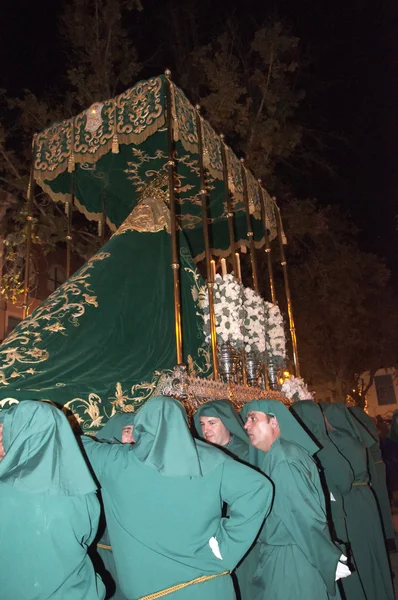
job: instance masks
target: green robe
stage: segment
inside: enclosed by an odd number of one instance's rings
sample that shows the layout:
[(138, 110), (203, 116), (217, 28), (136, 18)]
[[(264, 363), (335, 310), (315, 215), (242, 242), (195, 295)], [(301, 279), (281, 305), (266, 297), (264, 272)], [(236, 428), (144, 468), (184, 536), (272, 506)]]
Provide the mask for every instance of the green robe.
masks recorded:
[[(211, 401), (204, 404), (199, 407), (194, 416), (194, 421), (196, 432), (201, 439), (204, 439), (200, 422), (200, 417), (203, 416), (220, 418), (222, 422), (231, 435), (230, 442), (225, 446), (220, 448), (236, 459), (242, 462), (249, 464), (249, 438), (243, 426), (243, 422), (239, 414), (235, 412), (230, 402), (226, 400), (221, 400), (217, 401)], [(236, 584), (240, 590), (241, 596), (245, 596), (250, 597), (251, 589), (245, 589), (247, 584), (251, 585), (245, 569), (238, 565), (233, 576), (237, 579)]]
[[(251, 544), (271, 506), (273, 492), (271, 484), (261, 474), (235, 461), (216, 448), (193, 439), (185, 422), (186, 414), (181, 404), (169, 398), (151, 398), (136, 416), (134, 433), (138, 442), (134, 445), (102, 444), (86, 437), (83, 442), (90, 462), (101, 484), (107, 522), (121, 589), (128, 600), (136, 600), (143, 596), (205, 575), (218, 574), (232, 570)], [(180, 600), (229, 600), (235, 597), (231, 577), (224, 575), (171, 594)], [(215, 555), (208, 544), (212, 536), (218, 540), (220, 558)], [(223, 501), (229, 505), (230, 513), (228, 520), (221, 517)]]
[(101, 580), (95, 573), (87, 552), (97, 532), (100, 508), (95, 492), (96, 488), (67, 420), (60, 410), (46, 403), (27, 400), (5, 411), (3, 428), (3, 442), (6, 454), (0, 462), (0, 504), (2, 516), (0, 520), (0, 544), (2, 549), (0, 568), (0, 597), (5, 600), (104, 600), (105, 589)]
[[(395, 533), (392, 521), (391, 509), (386, 482), (386, 467), (382, 456), (379, 437), (376, 425), (371, 417), (360, 407), (350, 407), (350, 411), (356, 419), (361, 433), (362, 440), (368, 450), (368, 465), (371, 485), (377, 499), (385, 534), (386, 539), (395, 539)], [(369, 444), (369, 436), (372, 437)]]
[(251, 459), (271, 480), (275, 487), (275, 496), (271, 512), (261, 530), (254, 552), (257, 566), (253, 573), (253, 560), (249, 561), (248, 568), (249, 573), (253, 574), (251, 600), (323, 600), (340, 597), (335, 582), (335, 574), (341, 551), (331, 540), (328, 528), (324, 495), (319, 478), (317, 466), (310, 456), (318, 450), (318, 446), (310, 438), (283, 404), (275, 401), (263, 400), (249, 402), (242, 411), (245, 416), (251, 410), (264, 412), (276, 416), (280, 427), (280, 437), (275, 440), (269, 451), (265, 453), (254, 449), (251, 453)]
[(249, 462), (249, 438), (243, 426), (242, 419), (234, 410), (230, 402), (226, 400), (209, 401), (199, 407), (194, 416), (195, 429), (200, 438), (204, 439), (200, 422), (200, 416), (220, 418), (223, 424), (232, 436), (230, 441), (225, 447), (220, 447), (234, 457), (244, 462)]
[[(125, 597), (120, 588), (118, 581), (115, 562), (112, 550), (106, 549), (99, 546), (104, 546), (111, 547), (110, 544), (109, 534), (105, 522), (105, 517), (103, 516), (102, 532), (97, 546), (96, 551), (100, 558), (100, 561), (95, 561), (98, 570), (107, 588), (107, 598), (110, 600), (125, 600)], [(122, 427), (130, 425), (134, 425), (135, 414), (130, 412), (124, 413), (117, 413), (103, 426), (96, 436), (100, 440), (111, 442), (117, 442), (121, 443), (122, 437)]]
[[(319, 600), (336, 597), (335, 575), (337, 564), (342, 551), (331, 542), (328, 529), (324, 497), (316, 465), (305, 452), (295, 445), (278, 438), (264, 457), (262, 471), (269, 476), (275, 486), (275, 498), (272, 510), (259, 536), (259, 564), (253, 580), (254, 588), (253, 599), (294, 600)], [(286, 575), (286, 565), (294, 574), (294, 578)]]
[(326, 489), (326, 506), (330, 508), (333, 525), (332, 533), (335, 539), (344, 543), (348, 541), (343, 504), (343, 496), (350, 492), (354, 476), (353, 472), (349, 463), (340, 453), (328, 437), (322, 411), (319, 405), (312, 401), (300, 401), (292, 405), (291, 412), (298, 417), (301, 424), (308, 429), (320, 446), (320, 450), (314, 455), (321, 471), (320, 475)]
[(354, 479), (354, 474), (351, 466), (328, 437), (322, 411), (320, 405), (312, 401), (300, 401), (292, 405), (292, 413), (299, 417), (299, 422), (309, 430), (322, 448), (314, 455), (321, 468), (321, 475), (324, 479), (326, 505), (329, 509), (333, 524), (332, 537), (339, 542), (344, 544), (343, 551), (350, 559), (350, 564), (353, 569), (350, 576), (341, 580), (341, 585), (347, 600), (367, 600), (355, 563), (355, 558), (349, 548), (346, 515), (344, 509), (344, 497), (350, 493)]
[(384, 542), (382, 527), (378, 510), (374, 496), (368, 484), (369, 478), (367, 468), (366, 451), (361, 441), (361, 437), (353, 416), (349, 412), (345, 405), (337, 404), (321, 405), (329, 424), (335, 429), (329, 431), (329, 436), (340, 452), (349, 462), (354, 473), (354, 480), (351, 490), (344, 498), (344, 507), (347, 518), (347, 531), (359, 577), (366, 595), (367, 600), (392, 600), (394, 597), (388, 560)]

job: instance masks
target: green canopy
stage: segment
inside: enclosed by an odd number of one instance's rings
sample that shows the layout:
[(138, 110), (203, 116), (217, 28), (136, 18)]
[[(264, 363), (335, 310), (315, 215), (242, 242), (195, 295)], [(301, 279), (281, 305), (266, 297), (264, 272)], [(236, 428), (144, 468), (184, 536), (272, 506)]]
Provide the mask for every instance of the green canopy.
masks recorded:
[[(170, 265), (171, 237), (164, 229), (156, 233), (140, 232), (129, 228), (128, 220), (105, 246), (59, 288), (29, 316), (22, 321), (0, 347), (0, 408), (19, 400), (45, 399), (65, 406), (73, 411), (84, 431), (96, 432), (116, 411), (134, 411), (154, 393), (162, 372), (174, 368), (176, 361), (173, 300), (173, 282)], [(193, 372), (206, 376), (210, 373), (209, 350), (205, 345), (198, 299), (203, 282), (191, 258), (184, 236), (180, 231), (180, 244), (183, 345), (184, 357)]]
[[(167, 172), (168, 150), (166, 92), (165, 76), (160, 76), (139, 83), (116, 98), (95, 104), (75, 117), (55, 124), (38, 134), (35, 140), (34, 177), (39, 184), (54, 200), (68, 202), (73, 187), (76, 207), (91, 220), (101, 221), (104, 214), (110, 228), (115, 231), (127, 217), (138, 201), (142, 191), (152, 180), (156, 191), (166, 191), (168, 185)], [(204, 256), (203, 230), (198, 153), (198, 134), (196, 122), (196, 111), (179, 88), (171, 84), (178, 220), (186, 235), (194, 260)], [(230, 251), (222, 156), (222, 141), (207, 121), (202, 120), (203, 140), (203, 153), (209, 197), (209, 214), (211, 251), (213, 255), (226, 256)], [(225, 145), (229, 176), (229, 190), (235, 216), (235, 233), (236, 247), (248, 244), (241, 161)], [(249, 204), (256, 247), (264, 245), (264, 229), (261, 211), (258, 182), (250, 172), (246, 171)], [(276, 236), (275, 203), (264, 189), (265, 216), (271, 240)]]
[[(114, 234), (103, 247), (15, 329), (0, 347), (0, 409), (21, 400), (32, 399), (50, 400), (72, 410), (84, 431), (95, 433), (116, 412), (133, 412), (155, 393), (162, 372), (175, 368), (176, 358), (168, 172), (168, 132), (165, 76), (140, 82), (116, 98), (97, 103), (73, 118), (54, 124), (34, 137), (34, 179), (54, 200), (69, 203), (73, 199), (75, 206), (91, 220), (106, 221)], [(194, 264), (204, 254), (196, 111), (178, 87), (171, 85), (175, 163), (175, 187), (178, 223), (183, 343), (183, 358), (191, 373), (207, 377), (211, 374), (210, 355), (203, 336), (203, 281)], [(230, 251), (222, 154), (224, 148), (228, 167), (228, 191), (233, 206), (236, 246), (249, 245), (242, 175), (245, 171), (254, 239), (258, 247), (264, 243), (264, 220), (262, 216), (259, 184), (203, 118), (203, 152), (209, 201), (210, 244), (214, 255), (227, 255)], [(263, 189), (265, 204), (264, 216), (271, 240), (276, 234), (275, 203)]]

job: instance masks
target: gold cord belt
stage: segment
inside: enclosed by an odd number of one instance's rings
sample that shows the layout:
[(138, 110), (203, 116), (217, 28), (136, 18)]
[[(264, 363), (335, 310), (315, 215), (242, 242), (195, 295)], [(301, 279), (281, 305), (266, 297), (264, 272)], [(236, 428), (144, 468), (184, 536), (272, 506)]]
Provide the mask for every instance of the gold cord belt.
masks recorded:
[(103, 544), (101, 543), (97, 543), (97, 547), (103, 549), (110, 551), (112, 551), (112, 546)]
[(173, 586), (145, 596), (139, 598), (139, 600), (155, 600), (185, 588), (189, 586), (198, 584), (203, 582), (208, 581), (221, 576), (228, 575), (231, 571), (224, 571), (222, 573), (199, 577), (190, 581)]
[(354, 487), (355, 486), (368, 486), (368, 483), (366, 482), (355, 482), (351, 485)]
[(384, 464), (384, 461), (382, 460), (380, 461), (376, 461), (375, 464)]

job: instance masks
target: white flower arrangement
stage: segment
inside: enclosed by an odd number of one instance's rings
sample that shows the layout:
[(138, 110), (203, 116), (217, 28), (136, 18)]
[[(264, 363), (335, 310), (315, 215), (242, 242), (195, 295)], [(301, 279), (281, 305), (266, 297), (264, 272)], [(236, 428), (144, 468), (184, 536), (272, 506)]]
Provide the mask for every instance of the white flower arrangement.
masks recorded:
[(265, 335), (266, 349), (268, 356), (268, 360), (272, 360), (276, 368), (283, 366), (286, 358), (286, 341), (284, 327), (284, 323), (282, 315), (278, 305), (264, 301), (265, 317), (267, 327)]
[(302, 378), (298, 378), (290, 375), (289, 379), (285, 380), (281, 387), (281, 392), (285, 394), (286, 397), (290, 399), (294, 402), (305, 400), (314, 400), (313, 393), (309, 391), (307, 386)]
[(266, 337), (265, 333), (267, 328), (264, 302), (260, 295), (250, 288), (244, 288), (244, 307), (245, 311), (244, 326), (244, 348), (247, 353), (252, 352), (256, 354), (262, 362), (266, 360)]
[[(243, 325), (245, 313), (243, 302), (243, 288), (239, 281), (231, 274), (223, 276), (216, 274), (213, 290), (214, 304), (214, 309), (216, 321), (217, 342), (218, 346), (229, 342), (234, 347), (239, 349), (243, 347), (244, 341), (244, 330)], [(203, 300), (202, 306), (204, 314), (204, 327), (206, 338), (206, 342), (210, 344), (210, 319), (208, 299), (207, 293)]]
[[(216, 274), (213, 290), (214, 306), (218, 346), (229, 343), (236, 349), (244, 348), (247, 353), (254, 352), (263, 363), (272, 360), (275, 367), (279, 368), (284, 365), (286, 357), (286, 342), (283, 318), (278, 306), (264, 300), (254, 291), (250, 288), (243, 288), (242, 284), (231, 274), (222, 275)], [(210, 344), (210, 316), (207, 290), (203, 289), (199, 295), (200, 306), (202, 307), (206, 343)]]

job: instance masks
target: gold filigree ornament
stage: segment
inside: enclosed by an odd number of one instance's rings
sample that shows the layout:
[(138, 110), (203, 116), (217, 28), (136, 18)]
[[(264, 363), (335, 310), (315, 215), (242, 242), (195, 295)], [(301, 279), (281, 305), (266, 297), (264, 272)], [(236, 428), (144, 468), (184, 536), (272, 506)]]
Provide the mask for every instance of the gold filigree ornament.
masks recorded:
[[(95, 393), (89, 393), (87, 399), (79, 397), (77, 397), (65, 403), (64, 408), (70, 409), (83, 430), (93, 435), (104, 425), (103, 419), (106, 421), (119, 412), (128, 413), (136, 412), (155, 392), (161, 375), (160, 371), (155, 371), (151, 381), (146, 381), (134, 385), (130, 388), (130, 392), (124, 391), (121, 382), (115, 383), (115, 396), (107, 398), (108, 402), (103, 402), (101, 397)], [(110, 412), (107, 411), (107, 407), (110, 407)]]
[[(79, 320), (89, 307), (97, 307), (98, 303), (90, 284), (91, 271), (95, 267), (95, 263), (103, 260), (111, 255), (106, 252), (100, 252), (93, 256), (76, 274), (71, 277), (54, 292), (29, 316), (22, 321), (6, 339), (0, 347), (0, 387), (8, 384), (17, 376), (35, 375), (36, 371), (33, 367), (48, 360), (50, 355), (45, 346), (46, 340), (55, 335), (67, 335), (69, 326), (79, 326)], [(28, 369), (20, 372), (17, 368), (21, 365), (30, 365)]]
[(287, 398), (281, 392), (268, 390), (258, 387), (252, 387), (241, 385), (229, 384), (219, 381), (189, 376), (187, 368), (183, 365), (179, 365), (170, 373), (166, 373), (161, 377), (156, 391), (156, 395), (162, 395), (171, 397), (181, 400), (187, 410), (190, 417), (195, 413), (199, 406), (213, 400), (229, 400), (237, 411), (241, 410), (245, 404), (253, 400), (262, 399), (271, 399), (280, 401), (290, 407), (291, 401)]
[(102, 113), (103, 103), (94, 103), (87, 111), (86, 122), (85, 129), (91, 133), (92, 133), (98, 130), (102, 123)]
[(141, 198), (139, 202), (114, 235), (120, 235), (128, 231), (132, 231), (156, 233), (164, 229), (169, 233), (171, 232), (170, 211), (167, 205), (169, 199), (169, 195), (167, 187), (167, 173), (160, 173), (146, 185), (141, 194)]

